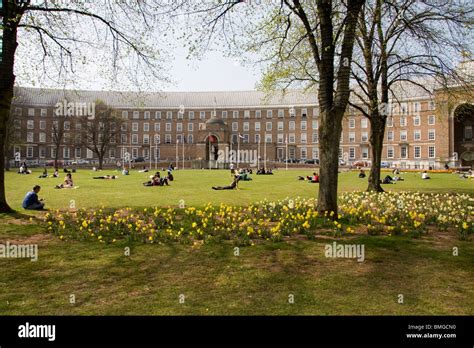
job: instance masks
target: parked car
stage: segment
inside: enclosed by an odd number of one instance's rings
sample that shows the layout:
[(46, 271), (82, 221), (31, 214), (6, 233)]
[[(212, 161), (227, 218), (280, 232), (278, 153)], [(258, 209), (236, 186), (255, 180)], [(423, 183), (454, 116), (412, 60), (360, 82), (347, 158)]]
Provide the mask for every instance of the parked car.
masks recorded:
[(317, 159), (306, 159), (305, 161), (304, 159), (304, 164), (315, 164), (319, 165), (319, 160)]
[(136, 163), (145, 162), (145, 158), (143, 157), (138, 157), (136, 158), (131, 160), (132, 163)]
[(381, 168), (390, 168), (391, 166), (390, 162), (381, 162)]
[(72, 160), (71, 165), (85, 165), (90, 164), (90, 161), (85, 159), (79, 159), (75, 161), (73, 161)]

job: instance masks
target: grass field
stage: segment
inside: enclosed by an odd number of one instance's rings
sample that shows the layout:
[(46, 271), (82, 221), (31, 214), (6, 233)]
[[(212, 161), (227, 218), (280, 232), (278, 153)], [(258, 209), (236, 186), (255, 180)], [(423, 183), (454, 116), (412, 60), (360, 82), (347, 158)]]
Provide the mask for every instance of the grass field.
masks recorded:
[[(30, 220), (28, 214), (0, 215), (0, 243), (37, 244), (39, 249), (38, 261), (32, 262), (27, 259), (0, 259), (0, 315), (106, 315), (386, 315), (474, 315), (474, 246), (472, 241), (460, 241), (453, 231), (442, 232), (432, 229), (418, 238), (403, 236), (371, 236), (359, 234), (338, 238), (320, 235), (314, 241), (298, 235), (275, 243), (265, 241), (248, 247), (241, 247), (236, 257), (233, 244), (226, 242), (196, 245), (127, 243), (103, 244), (95, 242), (63, 241), (45, 232), (45, 226), (35, 219)], [(182, 199), (187, 206), (201, 206), (209, 202), (243, 205), (266, 198), (273, 201), (287, 197), (315, 197), (318, 185), (295, 180), (297, 176), (311, 174), (304, 171), (280, 171), (273, 176), (255, 176), (253, 181), (241, 183), (238, 191), (212, 191), (211, 186), (228, 184), (231, 178), (227, 171), (177, 171), (170, 187), (142, 187), (148, 175), (135, 172), (116, 181), (93, 180), (91, 171), (82, 171), (74, 175), (78, 190), (56, 190), (52, 188), (63, 179), (38, 179), (39, 170), (32, 175), (7, 174), (7, 195), (12, 206), (19, 211), (23, 196), (37, 182), (43, 187), (40, 196), (45, 197), (49, 208), (68, 209), (70, 199), (74, 199), (78, 208), (95, 208), (103, 205), (116, 207), (177, 206)], [(436, 192), (461, 192), (474, 195), (474, 183), (450, 174), (433, 174), (431, 181), (422, 181), (418, 174), (404, 174), (406, 181), (384, 187), (389, 190)], [(339, 243), (356, 243), (365, 245), (365, 260), (325, 258), (324, 246), (335, 240)], [(340, 191), (364, 190), (366, 182), (353, 173), (340, 174)], [(453, 247), (459, 248), (459, 256), (453, 256)], [(125, 256), (124, 249), (131, 247), (130, 256)], [(294, 303), (289, 303), (289, 295), (294, 296)], [(71, 295), (75, 296), (75, 304), (70, 303)], [(403, 295), (403, 303), (399, 303), (399, 295)], [(178, 302), (184, 294), (184, 303)]]
[[(38, 179), (41, 170), (36, 170), (30, 175), (21, 175), (11, 172), (6, 174), (7, 197), (13, 208), (20, 209), (23, 196), (36, 184), (43, 186), (39, 196), (46, 198), (46, 207), (54, 209), (67, 209), (73, 199), (77, 208), (94, 208), (102, 206), (115, 207), (178, 206), (182, 201), (187, 206), (202, 206), (210, 202), (216, 204), (223, 203), (235, 205), (245, 205), (266, 198), (271, 201), (299, 196), (303, 198), (317, 197), (318, 185), (296, 180), (298, 176), (312, 175), (310, 170), (277, 170), (273, 176), (262, 176), (252, 175), (253, 180), (239, 183), (238, 191), (213, 191), (212, 186), (228, 185), (232, 180), (228, 171), (187, 170), (174, 172), (175, 181), (164, 187), (145, 187), (141, 184), (148, 180), (150, 173), (139, 173), (133, 170), (130, 176), (124, 176), (114, 171), (93, 172), (89, 170), (81, 170), (73, 175), (74, 181), (79, 188), (75, 190), (55, 190), (54, 185), (62, 183), (65, 174), (60, 173), (60, 178)], [(406, 180), (392, 185), (384, 185), (385, 190), (433, 192), (453, 192), (474, 194), (474, 184), (472, 180), (460, 179), (456, 174), (432, 174), (432, 180), (421, 180), (419, 173), (407, 173), (401, 176)], [(366, 189), (367, 180), (357, 178), (357, 172), (342, 172), (340, 176), (339, 191), (360, 191)], [(99, 176), (106, 174), (115, 174), (120, 176), (118, 180), (93, 180), (92, 176)]]

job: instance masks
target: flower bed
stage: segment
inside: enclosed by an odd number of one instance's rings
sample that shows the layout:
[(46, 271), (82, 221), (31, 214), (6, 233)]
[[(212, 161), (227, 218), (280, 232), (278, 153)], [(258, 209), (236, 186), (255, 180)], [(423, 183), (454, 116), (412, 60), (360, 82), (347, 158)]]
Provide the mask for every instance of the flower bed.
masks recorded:
[(427, 226), (435, 226), (444, 230), (456, 230), (461, 238), (465, 239), (474, 231), (472, 199), (466, 195), (405, 193), (380, 193), (354, 192), (340, 195), (339, 212), (320, 215), (315, 209), (317, 202), (313, 199), (287, 199), (276, 202), (262, 201), (245, 207), (231, 206), (222, 204), (215, 206), (209, 204), (200, 210), (192, 207), (184, 209), (155, 207), (138, 210), (127, 208), (113, 210), (104, 208), (97, 211), (80, 210), (72, 212), (54, 211), (45, 215), (48, 231), (57, 235), (62, 239), (91, 240), (107, 243), (114, 243), (120, 240), (135, 241), (149, 243), (178, 241), (183, 243), (208, 242), (219, 240), (231, 240), (237, 245), (251, 245), (258, 240), (280, 241), (285, 236), (304, 234), (311, 238), (320, 233), (331, 233), (337, 236), (356, 233), (385, 234), (423, 233)]

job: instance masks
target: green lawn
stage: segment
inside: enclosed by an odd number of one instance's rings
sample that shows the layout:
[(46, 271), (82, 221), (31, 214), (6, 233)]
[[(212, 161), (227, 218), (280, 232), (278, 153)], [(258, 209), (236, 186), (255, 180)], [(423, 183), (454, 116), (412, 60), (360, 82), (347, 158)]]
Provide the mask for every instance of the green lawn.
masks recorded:
[[(324, 245), (333, 242), (333, 238), (321, 235), (314, 240), (308, 240), (303, 236), (295, 236), (276, 243), (263, 241), (240, 249), (240, 256), (234, 256), (234, 246), (229, 242), (198, 245), (164, 244), (103, 244), (95, 242), (62, 241), (45, 232), (45, 226), (35, 219), (29, 220), (28, 215), (0, 215), (0, 243), (39, 244), (38, 262), (22, 259), (0, 259), (0, 315), (85, 315), (306, 315), (384, 315), (474, 315), (474, 245), (472, 241), (459, 241), (455, 231), (442, 232), (432, 229), (419, 238), (386, 235), (372, 236), (358, 234), (336, 239), (338, 243), (364, 244), (365, 248), (365, 261), (325, 258)], [(116, 181), (93, 180), (91, 171), (82, 171), (74, 175), (78, 190), (56, 190), (52, 188), (62, 179), (38, 179), (39, 171), (30, 176), (7, 173), (7, 196), (14, 208), (19, 209), (24, 195), (36, 182), (43, 186), (41, 196), (46, 197), (49, 208), (68, 209), (70, 199), (76, 200), (76, 208), (93, 208), (101, 205), (117, 207), (126, 206), (138, 207), (160, 205), (178, 206), (181, 199), (189, 206), (200, 206), (209, 202), (242, 205), (265, 198), (275, 200), (287, 197), (315, 197), (318, 185), (295, 180), (298, 175), (311, 174), (305, 171), (280, 171), (273, 176), (254, 176), (254, 181), (241, 183), (238, 191), (212, 191), (210, 186), (228, 184), (231, 178), (227, 171), (179, 171), (175, 173), (176, 179), (169, 187), (143, 187), (147, 174), (133, 173)], [(474, 195), (473, 182), (448, 174), (433, 174), (431, 181), (422, 181), (417, 174), (404, 174), (406, 181), (385, 187), (392, 190), (418, 190), (426, 192), (463, 192)], [(365, 190), (366, 180), (357, 179), (357, 172), (340, 174), (340, 190)], [(131, 247), (131, 256), (124, 256), (125, 247)], [(453, 256), (453, 247), (459, 248), (459, 256)], [(75, 304), (68, 303), (71, 295), (75, 296)], [(294, 295), (294, 303), (288, 303), (289, 295)], [(184, 303), (179, 303), (179, 295), (184, 295)], [(404, 303), (398, 303), (399, 295), (403, 295)]]
[[(48, 208), (57, 209), (67, 209), (73, 199), (77, 208), (94, 208), (102, 206), (115, 207), (179, 206), (181, 199), (186, 206), (202, 206), (210, 202), (216, 204), (223, 203), (237, 205), (245, 205), (262, 199), (275, 200), (299, 196), (304, 198), (317, 197), (318, 185), (296, 180), (298, 176), (312, 175), (310, 170), (277, 170), (273, 176), (262, 176), (252, 175), (254, 180), (240, 183), (238, 191), (215, 191), (210, 188), (215, 185), (228, 185), (232, 180), (228, 171), (188, 170), (174, 172), (176, 180), (167, 187), (145, 187), (141, 184), (148, 180), (150, 173), (140, 173), (133, 171), (129, 177), (114, 171), (93, 172), (89, 170), (81, 170), (73, 175), (74, 181), (79, 188), (75, 190), (55, 190), (54, 186), (62, 182), (65, 173), (60, 173), (60, 178), (39, 179), (40, 169), (29, 175), (20, 175), (13, 172), (6, 173), (7, 197), (13, 208), (20, 209), (23, 196), (36, 184), (43, 186), (40, 196), (46, 198)], [(436, 192), (458, 192), (474, 194), (474, 181), (461, 179), (456, 174), (432, 174), (432, 180), (421, 180), (419, 173), (407, 173), (403, 175), (405, 181), (390, 185), (384, 185), (385, 190)], [(340, 191), (358, 191), (366, 189), (367, 180), (358, 178), (356, 172), (344, 172), (340, 174)], [(117, 180), (95, 180), (91, 177), (105, 174), (116, 174), (121, 177)]]

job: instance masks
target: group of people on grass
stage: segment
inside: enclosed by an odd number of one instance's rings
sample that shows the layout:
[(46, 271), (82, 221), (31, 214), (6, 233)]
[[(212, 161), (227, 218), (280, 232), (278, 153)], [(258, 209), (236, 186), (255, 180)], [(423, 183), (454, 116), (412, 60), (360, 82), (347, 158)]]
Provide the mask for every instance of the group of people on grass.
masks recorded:
[(172, 174), (169, 170), (168, 175), (169, 176), (163, 177), (162, 178), (159, 171), (158, 171), (152, 176), (151, 176), (149, 181), (143, 183), (144, 186), (167, 186), (169, 185), (169, 181), (173, 181), (174, 179)]

